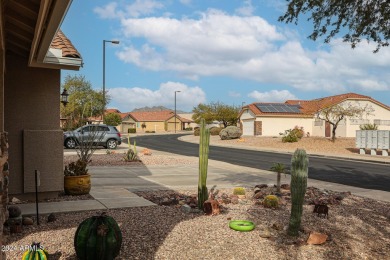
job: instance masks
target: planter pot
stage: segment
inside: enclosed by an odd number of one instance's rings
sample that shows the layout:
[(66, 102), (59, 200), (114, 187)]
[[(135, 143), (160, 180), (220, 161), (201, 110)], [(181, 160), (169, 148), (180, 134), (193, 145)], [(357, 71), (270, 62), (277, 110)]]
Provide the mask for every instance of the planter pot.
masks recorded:
[(69, 195), (82, 195), (89, 194), (91, 187), (90, 175), (88, 174), (89, 175), (73, 176), (64, 176), (64, 189), (66, 194)]

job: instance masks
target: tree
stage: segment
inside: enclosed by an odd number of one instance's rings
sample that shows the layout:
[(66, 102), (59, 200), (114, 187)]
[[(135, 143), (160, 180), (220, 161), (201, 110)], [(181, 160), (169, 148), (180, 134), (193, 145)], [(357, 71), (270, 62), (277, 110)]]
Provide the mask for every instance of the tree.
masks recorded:
[[(78, 127), (86, 123), (88, 117), (96, 117), (102, 114), (103, 108), (103, 98), (102, 91), (98, 91), (93, 89), (91, 83), (85, 79), (84, 75), (79, 75), (73, 76), (67, 75), (61, 89), (66, 89), (69, 95), (68, 99), (69, 103), (65, 107), (61, 105), (61, 114), (67, 118), (67, 128), (73, 129)], [(110, 99), (106, 93), (106, 105)]]
[(120, 124), (121, 124), (122, 121), (120, 115), (116, 113), (108, 113), (108, 114), (104, 116), (104, 124), (110, 125), (112, 126), (116, 126)]
[(346, 103), (341, 103), (324, 108), (320, 110), (317, 114), (317, 118), (329, 123), (332, 127), (332, 141), (334, 142), (336, 138), (336, 130), (338, 126), (341, 121), (347, 118), (361, 118), (365, 115), (369, 115), (373, 112), (373, 108), (367, 104), (362, 108), (358, 103), (354, 104), (350, 102), (344, 102)]
[(389, 2), (385, 0), (374, 0), (370, 1), (364, 0), (297, 0), (287, 0), (288, 6), (286, 13), (278, 18), (279, 21), (289, 23), (293, 22), (298, 23), (298, 17), (311, 12), (308, 19), (313, 21), (313, 31), (309, 37), (310, 39), (315, 40), (320, 37), (325, 36), (325, 43), (329, 43), (329, 41), (342, 31), (346, 32), (343, 36), (344, 42), (349, 42), (353, 49), (363, 39), (374, 42), (378, 45), (374, 51), (375, 53), (382, 47), (389, 45), (390, 29), (389, 31), (390, 6)]
[(236, 125), (238, 120), (239, 107), (232, 106), (224, 104), (220, 102), (212, 102), (208, 104), (200, 104), (193, 109), (193, 119), (196, 123), (200, 123), (201, 118), (204, 118), (207, 124), (209, 124), (215, 121), (221, 122), (225, 128), (230, 125)]

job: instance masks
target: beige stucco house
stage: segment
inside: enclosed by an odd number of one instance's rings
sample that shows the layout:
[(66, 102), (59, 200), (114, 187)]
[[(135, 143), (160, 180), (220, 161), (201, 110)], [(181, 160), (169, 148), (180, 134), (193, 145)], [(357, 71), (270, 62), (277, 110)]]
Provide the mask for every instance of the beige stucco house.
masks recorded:
[(390, 130), (390, 107), (368, 96), (361, 95), (354, 93), (349, 93), (312, 100), (288, 100), (284, 103), (253, 103), (243, 107), (239, 115), (243, 134), (249, 136), (279, 136), (279, 133), (284, 133), (285, 130), (294, 128), (296, 126), (303, 127), (306, 134), (312, 136), (331, 137), (331, 125), (317, 117), (319, 111), (328, 107), (338, 104), (344, 105), (349, 104), (353, 104), (362, 107), (369, 107), (372, 112), (362, 118), (346, 118), (339, 123), (336, 132), (336, 137), (354, 137), (360, 125), (369, 124), (377, 124), (379, 130)]
[(157, 132), (174, 131), (179, 131), (185, 129), (188, 124), (192, 122), (191, 120), (183, 118), (176, 114), (176, 119), (173, 111), (169, 110), (159, 111), (137, 112), (130, 112), (125, 114), (127, 115), (123, 117), (121, 129), (122, 133), (127, 133), (129, 128), (136, 128), (136, 132), (140, 132), (153, 131)]

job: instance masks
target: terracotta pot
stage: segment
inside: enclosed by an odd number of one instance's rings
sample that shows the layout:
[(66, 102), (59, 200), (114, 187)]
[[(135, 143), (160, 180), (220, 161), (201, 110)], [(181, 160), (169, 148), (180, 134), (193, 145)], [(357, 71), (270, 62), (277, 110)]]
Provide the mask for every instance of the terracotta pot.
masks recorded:
[(64, 189), (66, 194), (69, 195), (80, 195), (89, 194), (91, 187), (90, 175), (88, 174), (89, 175), (73, 176), (64, 176)]

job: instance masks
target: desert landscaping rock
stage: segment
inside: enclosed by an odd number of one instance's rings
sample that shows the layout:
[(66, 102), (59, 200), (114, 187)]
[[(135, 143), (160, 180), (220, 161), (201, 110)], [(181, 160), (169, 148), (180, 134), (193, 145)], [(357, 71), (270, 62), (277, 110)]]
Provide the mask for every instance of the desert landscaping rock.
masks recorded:
[[(285, 203), (277, 209), (265, 209), (254, 197), (254, 186), (247, 190), (247, 199), (239, 200), (237, 196), (231, 196), (232, 191), (222, 189), (215, 199), (219, 201), (229, 198), (233, 203), (224, 203), (221, 209), (221, 214), (214, 216), (206, 216), (201, 212), (188, 214), (182, 211), (182, 203), (187, 204), (192, 211), (196, 210), (197, 191), (192, 189), (157, 191), (144, 191), (135, 193), (159, 205), (156, 206), (109, 210), (105, 211), (119, 223), (123, 237), (122, 247), (118, 259), (207, 259), (267, 259), (271, 260), (300, 259), (326, 260), (339, 259), (386, 259), (390, 254), (390, 203), (383, 202), (352, 195), (346, 191), (343, 193), (309, 187), (303, 209), (302, 226), (299, 238), (288, 237), (285, 228), (289, 222), (291, 204), (290, 191), (282, 189), (281, 196)], [(5, 235), (5, 244), (11, 247), (31, 244), (31, 241), (39, 241), (55, 259), (76, 260), (73, 242), (74, 234), (79, 224), (86, 218), (101, 214), (102, 211), (86, 211), (82, 212), (58, 213), (56, 222), (46, 223), (47, 216), (41, 216), (40, 226), (34, 225), (24, 227), (22, 233)], [(142, 164), (158, 165), (197, 164), (197, 158), (159, 155), (153, 151), (153, 155), (143, 156)], [(132, 165), (121, 161), (121, 154), (96, 155), (92, 158), (94, 165)], [(240, 219), (252, 221), (258, 227), (250, 232), (237, 232), (229, 228), (228, 224), (231, 219)], [(330, 209), (329, 219), (319, 218), (312, 213), (315, 200), (328, 201)], [(320, 245), (305, 245), (312, 232), (328, 235), (326, 242)], [(6, 259), (21, 259), (22, 251), (8, 251)], [(274, 193), (275, 189), (266, 185), (260, 189), (266, 195)], [(173, 198), (179, 203), (162, 205), (162, 201), (169, 201)], [(248, 143), (251, 138), (246, 138), (245, 142), (237, 142), (237, 140), (226, 140), (221, 142)], [(274, 223), (278, 223), (278, 229), (271, 228)], [(71, 161), (70, 156), (66, 156), (66, 161)], [(272, 234), (269, 238), (267, 230)]]

